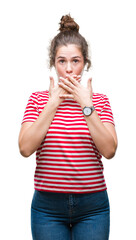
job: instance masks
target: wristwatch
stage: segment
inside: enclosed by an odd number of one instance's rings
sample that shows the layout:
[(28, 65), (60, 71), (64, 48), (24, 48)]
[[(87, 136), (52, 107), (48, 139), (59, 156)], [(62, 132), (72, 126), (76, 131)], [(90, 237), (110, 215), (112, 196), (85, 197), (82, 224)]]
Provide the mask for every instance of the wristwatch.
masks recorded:
[(84, 112), (82, 113), (86, 116), (90, 116), (95, 109), (94, 106), (88, 107), (85, 106), (82, 111)]

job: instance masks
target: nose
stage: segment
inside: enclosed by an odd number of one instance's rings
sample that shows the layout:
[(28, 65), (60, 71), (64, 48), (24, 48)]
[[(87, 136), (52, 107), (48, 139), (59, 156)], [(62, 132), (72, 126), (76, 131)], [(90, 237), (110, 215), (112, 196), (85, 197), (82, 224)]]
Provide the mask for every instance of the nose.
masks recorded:
[(73, 72), (72, 67), (70, 62), (68, 62), (66, 66), (66, 73), (70, 74), (71, 73)]

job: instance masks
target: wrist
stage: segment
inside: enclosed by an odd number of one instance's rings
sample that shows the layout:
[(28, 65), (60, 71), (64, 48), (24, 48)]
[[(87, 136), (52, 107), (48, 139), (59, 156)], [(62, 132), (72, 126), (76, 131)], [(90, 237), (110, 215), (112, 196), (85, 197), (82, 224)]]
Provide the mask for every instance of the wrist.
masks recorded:
[(59, 102), (54, 100), (53, 98), (49, 98), (48, 102), (46, 103), (52, 108), (50, 109), (56, 110), (57, 110), (57, 109), (60, 104)]
[(80, 105), (82, 109), (85, 107), (89, 107), (93, 106), (93, 103), (91, 99), (89, 100), (82, 101), (82, 103)]

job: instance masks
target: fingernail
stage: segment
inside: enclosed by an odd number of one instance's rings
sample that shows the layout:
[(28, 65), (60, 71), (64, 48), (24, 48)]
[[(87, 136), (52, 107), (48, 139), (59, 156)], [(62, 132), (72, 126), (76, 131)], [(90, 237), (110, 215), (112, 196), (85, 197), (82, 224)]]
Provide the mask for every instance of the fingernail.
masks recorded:
[(60, 77), (60, 80), (64, 80), (64, 78), (62, 77)]

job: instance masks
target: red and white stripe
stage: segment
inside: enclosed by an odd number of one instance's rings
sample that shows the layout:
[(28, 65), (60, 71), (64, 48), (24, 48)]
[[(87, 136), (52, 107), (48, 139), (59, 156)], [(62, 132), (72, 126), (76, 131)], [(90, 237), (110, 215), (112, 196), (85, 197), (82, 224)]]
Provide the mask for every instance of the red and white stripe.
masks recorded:
[[(43, 142), (41, 144), (36, 153), (36, 167), (34, 179), (36, 190), (56, 192), (75, 193), (87, 193), (105, 190), (106, 186), (103, 174), (103, 165), (101, 160), (101, 156), (92, 140), (91, 136), (80, 106), (78, 103), (71, 99), (65, 99), (60, 105), (57, 110), (53, 120)], [(22, 123), (27, 122), (33, 122), (36, 120), (46, 104), (49, 98), (49, 94), (48, 90), (43, 92), (37, 92), (32, 94), (29, 99), (24, 115)], [(114, 124), (113, 116), (109, 101), (106, 95), (100, 94), (93, 94), (93, 104), (102, 122), (109, 122)]]

